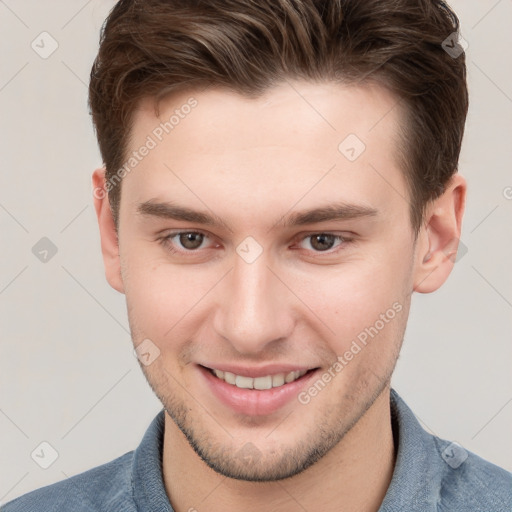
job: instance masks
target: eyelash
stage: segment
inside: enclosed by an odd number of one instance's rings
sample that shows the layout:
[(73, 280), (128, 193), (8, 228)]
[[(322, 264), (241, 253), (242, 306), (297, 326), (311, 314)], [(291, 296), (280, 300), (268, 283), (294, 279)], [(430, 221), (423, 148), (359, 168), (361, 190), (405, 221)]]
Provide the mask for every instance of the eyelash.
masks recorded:
[[(170, 233), (158, 239), (159, 242), (172, 254), (193, 255), (201, 250), (200, 249), (188, 250), (180, 250), (175, 248), (171, 242), (171, 239), (177, 236), (185, 234), (198, 234), (208, 238), (210, 237), (204, 232), (193, 230), (195, 231), (178, 231)], [(334, 237), (341, 242), (336, 248), (323, 251), (312, 251), (317, 255), (327, 254), (332, 255), (346, 249), (346, 247), (354, 242), (353, 238), (341, 236), (334, 233), (320, 231), (318, 232), (309, 234), (299, 239), (300, 242), (316, 235), (325, 235)]]

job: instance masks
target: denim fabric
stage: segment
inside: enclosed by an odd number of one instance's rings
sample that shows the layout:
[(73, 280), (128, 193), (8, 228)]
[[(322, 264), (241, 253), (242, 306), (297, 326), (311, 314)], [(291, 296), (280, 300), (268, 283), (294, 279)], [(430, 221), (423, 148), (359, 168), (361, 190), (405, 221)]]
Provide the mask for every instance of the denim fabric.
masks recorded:
[[(396, 392), (391, 390), (391, 407), (394, 437), (398, 442), (396, 465), (391, 482), (379, 512), (442, 512), (512, 512), (512, 474), (490, 463), (454, 444), (431, 435), (422, 428), (411, 411)], [(163, 484), (161, 463), (164, 425), (163, 409), (152, 422), (137, 449), (110, 462), (65, 480), (31, 492), (12, 501), (0, 509), (4, 512), (173, 512)]]

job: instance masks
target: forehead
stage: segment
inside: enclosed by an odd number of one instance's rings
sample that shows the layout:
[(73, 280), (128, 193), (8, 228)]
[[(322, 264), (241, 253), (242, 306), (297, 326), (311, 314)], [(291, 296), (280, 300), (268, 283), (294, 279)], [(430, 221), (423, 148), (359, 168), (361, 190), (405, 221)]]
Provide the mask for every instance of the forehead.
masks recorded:
[[(342, 137), (345, 132), (357, 133), (364, 140), (374, 129), (376, 136), (383, 133), (390, 135), (389, 128), (399, 121), (398, 99), (387, 89), (376, 84), (346, 85), (340, 83), (326, 82), (285, 81), (269, 89), (257, 97), (248, 97), (224, 88), (213, 88), (180, 92), (169, 95), (158, 104), (158, 116), (155, 111), (155, 101), (151, 98), (143, 98), (135, 112), (132, 129), (132, 139), (138, 140), (142, 136), (155, 130), (159, 123), (171, 121), (173, 138), (179, 138), (179, 132), (184, 131), (183, 124), (194, 130), (200, 129), (202, 135), (211, 135), (202, 142), (205, 149), (209, 141), (216, 143), (215, 136), (236, 135), (232, 142), (239, 144), (244, 142), (250, 147), (274, 138), (277, 132), (282, 136), (292, 133), (305, 136), (323, 138), (326, 132), (335, 138)], [(246, 128), (240, 132), (241, 124)]]
[(397, 98), (385, 89), (375, 85), (351, 86), (332, 83), (318, 83), (290, 81), (271, 88), (257, 98), (249, 98), (228, 90), (215, 88), (176, 93), (161, 101), (156, 115), (154, 100), (143, 99), (134, 115), (128, 155), (146, 145), (151, 147), (126, 176), (122, 191), (132, 195), (133, 201), (184, 194), (193, 202), (213, 194), (255, 211), (267, 206), (273, 208), (304, 195), (301, 207), (313, 201), (332, 199), (333, 191), (339, 190), (339, 200), (357, 199), (359, 203), (370, 203), (379, 193), (389, 198), (393, 188), (402, 196), (406, 193), (397, 155), (397, 135), (401, 119)]

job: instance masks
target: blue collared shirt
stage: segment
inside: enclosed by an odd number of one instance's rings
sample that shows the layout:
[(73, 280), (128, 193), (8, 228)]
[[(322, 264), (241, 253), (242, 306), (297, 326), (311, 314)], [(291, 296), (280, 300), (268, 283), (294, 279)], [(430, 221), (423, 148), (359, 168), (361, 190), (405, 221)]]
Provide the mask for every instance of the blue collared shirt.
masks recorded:
[[(443, 440), (426, 432), (417, 421), (413, 413), (395, 391), (391, 389), (391, 412), (394, 436), (398, 443), (396, 463), (391, 482), (379, 512), (512, 512), (512, 474), (486, 461), (455, 443)], [(163, 409), (153, 420), (137, 449), (110, 462), (65, 480), (31, 492), (14, 500), (2, 507), (3, 512), (173, 512), (163, 483), (162, 472), (162, 457), (164, 426)]]

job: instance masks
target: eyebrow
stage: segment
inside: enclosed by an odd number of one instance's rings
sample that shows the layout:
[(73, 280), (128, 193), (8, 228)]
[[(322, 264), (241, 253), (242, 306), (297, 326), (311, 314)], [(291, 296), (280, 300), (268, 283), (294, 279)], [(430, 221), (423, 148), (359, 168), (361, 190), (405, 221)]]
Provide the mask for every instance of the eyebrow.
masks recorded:
[[(322, 222), (331, 221), (349, 220), (367, 217), (375, 217), (379, 213), (377, 209), (365, 205), (341, 203), (332, 203), (320, 207), (291, 213), (285, 215), (278, 221), (273, 226), (279, 225), (283, 227), (289, 227), (300, 226)], [(153, 200), (149, 200), (141, 203), (137, 207), (137, 213), (144, 216), (149, 216), (195, 223), (213, 227), (223, 227), (229, 231), (233, 231), (231, 227), (218, 216), (211, 212), (198, 211), (170, 202), (157, 202)]]

